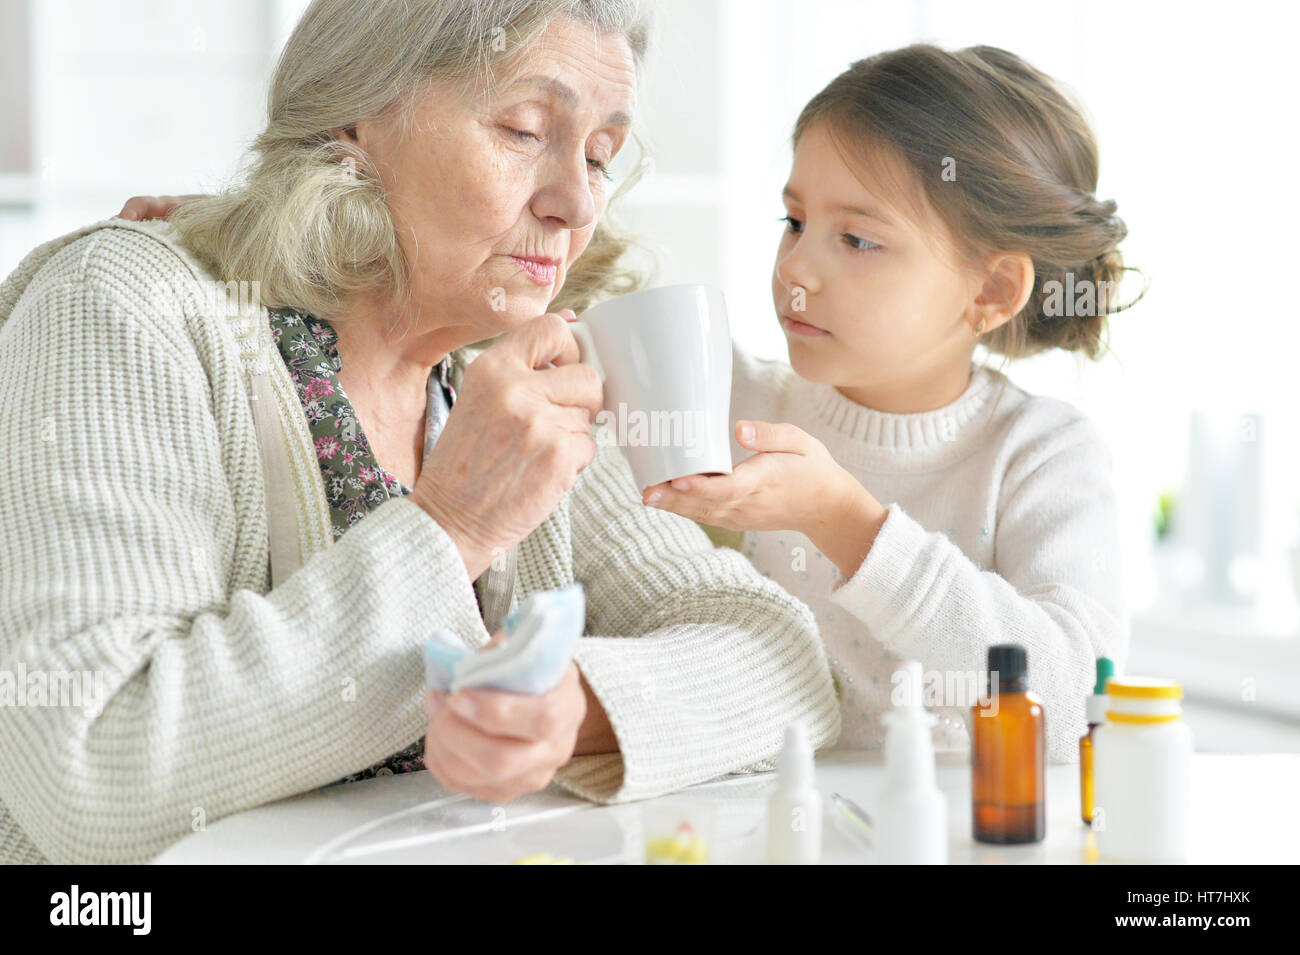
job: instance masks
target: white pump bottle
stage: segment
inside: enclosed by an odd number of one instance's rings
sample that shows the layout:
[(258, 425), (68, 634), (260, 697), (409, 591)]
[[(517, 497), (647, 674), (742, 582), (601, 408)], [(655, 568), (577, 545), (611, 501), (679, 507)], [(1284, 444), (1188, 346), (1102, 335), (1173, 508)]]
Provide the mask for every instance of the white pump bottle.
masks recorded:
[(815, 785), (814, 760), (804, 723), (798, 721), (787, 726), (783, 747), (777, 759), (777, 792), (769, 799), (767, 859), (769, 864), (816, 864), (820, 859), (822, 840), (822, 799)]
[(886, 782), (878, 800), (873, 837), (880, 864), (946, 864), (948, 860), (947, 801), (936, 784), (933, 744), (930, 731), (937, 718), (924, 709), (922, 695), (922, 665), (916, 661), (908, 661), (895, 675), (894, 708), (885, 715), (887, 730), (885, 749)]

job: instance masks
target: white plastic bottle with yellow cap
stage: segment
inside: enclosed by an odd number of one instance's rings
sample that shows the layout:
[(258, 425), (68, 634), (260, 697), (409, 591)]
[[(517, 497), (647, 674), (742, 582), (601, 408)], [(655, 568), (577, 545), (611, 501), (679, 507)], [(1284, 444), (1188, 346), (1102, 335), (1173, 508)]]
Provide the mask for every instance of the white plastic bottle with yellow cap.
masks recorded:
[(1106, 686), (1109, 699), (1106, 724), (1097, 728), (1094, 741), (1095, 807), (1093, 826), (1100, 856), (1115, 861), (1142, 862), (1178, 862), (1186, 860), (1191, 819), (1190, 793), (1193, 735), (1182, 719), (1181, 686), (1173, 680), (1145, 677), (1111, 677)]

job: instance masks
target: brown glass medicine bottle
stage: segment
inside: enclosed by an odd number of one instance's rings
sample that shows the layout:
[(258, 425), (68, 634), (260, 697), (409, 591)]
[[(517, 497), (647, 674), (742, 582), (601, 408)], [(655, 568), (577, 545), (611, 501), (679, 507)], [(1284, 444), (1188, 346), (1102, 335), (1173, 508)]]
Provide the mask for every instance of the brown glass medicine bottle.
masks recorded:
[(973, 839), (984, 843), (1011, 844), (1038, 842), (1045, 837), (1045, 736), (1044, 713), (1041, 699), (1026, 687), (1027, 659), (1025, 648), (1014, 643), (991, 646), (988, 652), (988, 696), (972, 708), (972, 795)]

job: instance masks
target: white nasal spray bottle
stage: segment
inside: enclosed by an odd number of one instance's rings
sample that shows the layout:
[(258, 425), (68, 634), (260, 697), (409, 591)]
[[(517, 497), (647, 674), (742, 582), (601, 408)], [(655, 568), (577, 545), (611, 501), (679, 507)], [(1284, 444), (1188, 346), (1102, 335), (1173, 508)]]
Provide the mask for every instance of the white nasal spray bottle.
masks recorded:
[(948, 860), (947, 801), (937, 786), (931, 729), (937, 718), (924, 709), (922, 697), (922, 667), (919, 661), (908, 661), (894, 676), (894, 708), (884, 716), (887, 728), (885, 744), (885, 785), (878, 802), (877, 823), (873, 828), (873, 839), (878, 851), (878, 861), (883, 864), (946, 864)]
[(768, 808), (768, 827), (767, 860), (769, 864), (787, 865), (796, 864), (816, 864), (820, 859), (822, 840), (822, 801), (815, 782), (813, 753), (809, 744), (806, 725), (800, 721), (787, 726), (783, 746), (777, 760), (777, 791), (771, 798)]

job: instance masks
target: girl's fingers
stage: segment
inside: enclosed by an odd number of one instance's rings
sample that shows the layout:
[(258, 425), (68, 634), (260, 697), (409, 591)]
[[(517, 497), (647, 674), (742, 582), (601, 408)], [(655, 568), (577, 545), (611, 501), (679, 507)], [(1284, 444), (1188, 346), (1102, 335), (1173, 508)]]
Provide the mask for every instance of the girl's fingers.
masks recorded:
[(691, 475), (647, 488), (643, 500), (646, 505), (671, 511), (698, 520), (717, 513), (720, 509), (736, 503), (747, 495), (746, 484), (748, 469), (742, 476), (739, 467), (729, 475)]
[(744, 446), (756, 451), (775, 451), (795, 453), (807, 453), (809, 437), (803, 430), (792, 424), (786, 423), (776, 423), (742, 419), (736, 422), (735, 433), (738, 442)]
[(643, 503), (647, 506), (654, 506), (650, 501), (660, 499), (664, 496), (664, 492), (671, 489), (671, 485), (667, 481), (659, 484), (651, 485), (645, 488), (642, 495)]
[(668, 511), (689, 519), (717, 526), (728, 526), (724, 523), (718, 523), (721, 519), (720, 515), (725, 509), (726, 502), (714, 498), (701, 496), (694, 491), (678, 492), (668, 486), (657, 500), (651, 494), (651, 500), (646, 501), (649, 506)]
[(700, 475), (696, 474), (672, 480), (668, 485), (671, 490), (684, 492), (698, 500), (727, 501), (735, 498), (739, 490), (732, 475)]
[(127, 200), (117, 217), (136, 221), (169, 217), (174, 210), (185, 201), (200, 197), (195, 194), (180, 196), (135, 196)]
[(142, 214), (147, 205), (147, 199), (144, 197), (131, 197), (124, 204), (116, 217), (131, 220), (138, 220), (142, 218)]

